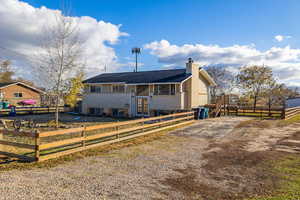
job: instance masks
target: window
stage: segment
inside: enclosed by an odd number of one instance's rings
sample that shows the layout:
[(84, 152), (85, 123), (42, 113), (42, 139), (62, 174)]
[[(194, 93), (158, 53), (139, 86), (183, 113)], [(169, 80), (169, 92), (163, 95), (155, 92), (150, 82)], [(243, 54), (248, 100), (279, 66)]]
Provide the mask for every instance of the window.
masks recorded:
[(158, 85), (154, 85), (154, 95), (175, 95), (176, 91), (175, 93), (176, 90), (175, 89), (175, 84), (160, 84)]
[(90, 92), (93, 93), (101, 93), (101, 86), (90, 86)]
[(124, 93), (125, 92), (125, 88), (124, 85), (113, 85), (113, 93)]
[(159, 85), (159, 95), (169, 95), (170, 93), (170, 85), (166, 84), (162, 85)]
[(94, 115), (102, 115), (103, 113), (103, 108), (89, 108), (89, 114)]
[(175, 95), (175, 84), (172, 84), (170, 85), (171, 89), (171, 93), (170, 91), (171, 95)]
[(149, 86), (147, 85), (138, 85), (136, 86), (137, 90), (137, 96), (149, 96)]
[(23, 97), (23, 94), (20, 92), (16, 92), (18, 93), (14, 93), (14, 97), (19, 98)]
[(102, 85), (102, 93), (111, 93), (111, 85)]

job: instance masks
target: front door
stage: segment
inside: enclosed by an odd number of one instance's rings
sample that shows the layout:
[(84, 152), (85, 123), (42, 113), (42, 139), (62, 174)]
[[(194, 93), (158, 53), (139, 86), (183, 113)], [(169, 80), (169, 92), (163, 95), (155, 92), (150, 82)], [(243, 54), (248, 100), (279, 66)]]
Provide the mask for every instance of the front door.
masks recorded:
[(148, 116), (149, 114), (149, 108), (148, 101), (148, 97), (137, 97), (137, 115), (140, 116)]

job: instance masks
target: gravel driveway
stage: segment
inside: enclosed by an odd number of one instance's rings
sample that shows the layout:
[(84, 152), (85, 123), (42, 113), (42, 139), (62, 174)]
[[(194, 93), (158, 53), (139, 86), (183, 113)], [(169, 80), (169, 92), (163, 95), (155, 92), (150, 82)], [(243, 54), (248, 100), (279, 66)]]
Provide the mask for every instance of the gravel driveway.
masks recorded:
[(178, 189), (173, 183), (171, 177), (177, 177), (184, 178), (195, 182), (202, 178), (201, 171), (201, 167), (205, 162), (202, 157), (202, 154), (209, 145), (211, 140), (226, 137), (231, 131), (240, 121), (247, 120), (247, 118), (237, 118), (225, 117), (223, 118), (206, 120), (197, 122), (191, 126), (173, 131), (161, 138), (143, 144), (132, 146), (110, 151), (100, 156), (89, 157), (66, 163), (53, 168), (48, 169), (14, 170), (0, 173), (0, 199), (10, 199), (14, 200), (19, 199), (188, 199), (185, 190)]

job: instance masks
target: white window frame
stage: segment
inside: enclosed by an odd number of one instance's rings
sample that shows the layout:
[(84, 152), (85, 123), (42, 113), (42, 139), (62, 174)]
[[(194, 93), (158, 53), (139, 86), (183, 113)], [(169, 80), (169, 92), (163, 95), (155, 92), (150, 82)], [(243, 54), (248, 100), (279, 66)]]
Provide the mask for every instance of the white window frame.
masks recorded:
[[(172, 96), (176, 95), (176, 84), (155, 84), (154, 87), (153, 91), (153, 95), (158, 96), (170, 96), (168, 95)], [(160, 86), (163, 85), (168, 85), (169, 87), (169, 89), (168, 94), (160, 94)], [(174, 92), (172, 95), (172, 86), (174, 86)], [(156, 94), (155, 92), (156, 88), (157, 86), (157, 90), (158, 90)]]

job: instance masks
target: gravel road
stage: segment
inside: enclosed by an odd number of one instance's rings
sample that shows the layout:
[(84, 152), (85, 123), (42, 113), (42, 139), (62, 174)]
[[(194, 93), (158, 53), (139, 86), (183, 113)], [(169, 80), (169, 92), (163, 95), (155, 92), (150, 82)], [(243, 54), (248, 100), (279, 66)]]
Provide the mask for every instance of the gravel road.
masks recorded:
[(14, 170), (0, 173), (0, 199), (10, 200), (25, 199), (123, 199), (189, 199), (185, 191), (177, 188), (173, 183), (171, 178), (175, 177), (191, 179), (195, 182), (201, 179), (201, 167), (205, 162), (202, 158), (202, 154), (208, 147), (210, 140), (225, 137), (240, 121), (247, 120), (247, 118), (237, 118), (225, 117), (217, 119), (211, 119), (203, 121), (199, 121), (191, 126), (173, 131), (161, 138), (143, 144), (132, 146), (110, 151), (100, 156), (89, 157), (66, 163), (53, 168), (48, 169)]

